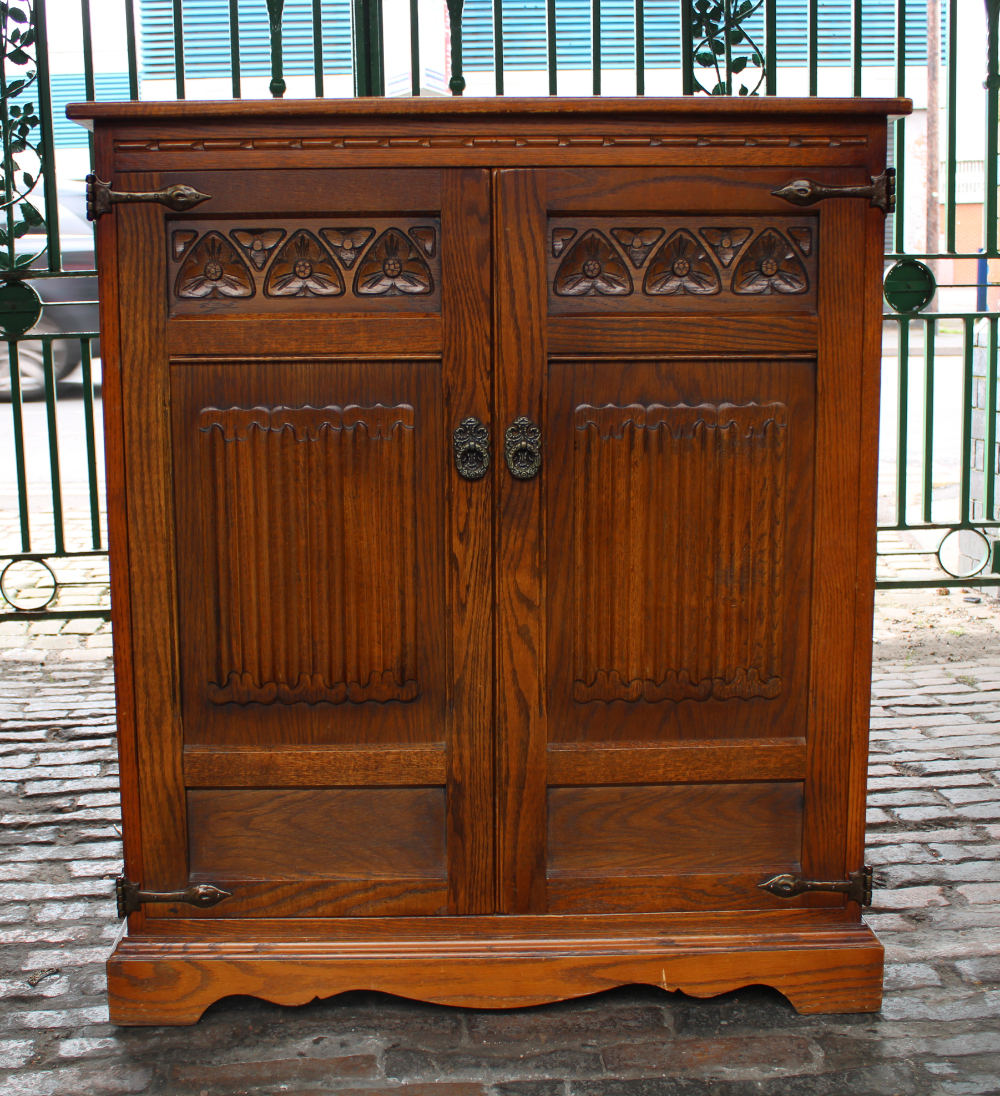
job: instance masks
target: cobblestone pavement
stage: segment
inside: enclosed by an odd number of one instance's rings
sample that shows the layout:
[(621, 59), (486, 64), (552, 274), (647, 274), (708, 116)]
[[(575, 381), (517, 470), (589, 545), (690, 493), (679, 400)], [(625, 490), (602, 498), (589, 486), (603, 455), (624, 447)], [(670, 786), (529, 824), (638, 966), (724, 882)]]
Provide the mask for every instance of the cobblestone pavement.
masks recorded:
[[(5, 1096), (95, 1096), (137, 1093), (203, 1096), (401, 1093), (405, 1096), (876, 1096), (1000, 1094), (1000, 649), (996, 609), (952, 595), (940, 601), (882, 597), (873, 695), (869, 857), (877, 872), (876, 903), (868, 918), (887, 946), (887, 991), (882, 1014), (799, 1018), (779, 993), (756, 987), (704, 1002), (637, 986), (554, 1006), (497, 1013), (434, 1007), (361, 992), (294, 1009), (236, 997), (217, 1004), (192, 1028), (116, 1029), (107, 1023), (103, 962), (119, 931), (109, 893), (119, 854), (109, 632), (99, 621), (0, 626), (0, 1092)], [(931, 617), (947, 623), (953, 645), (927, 658)]]

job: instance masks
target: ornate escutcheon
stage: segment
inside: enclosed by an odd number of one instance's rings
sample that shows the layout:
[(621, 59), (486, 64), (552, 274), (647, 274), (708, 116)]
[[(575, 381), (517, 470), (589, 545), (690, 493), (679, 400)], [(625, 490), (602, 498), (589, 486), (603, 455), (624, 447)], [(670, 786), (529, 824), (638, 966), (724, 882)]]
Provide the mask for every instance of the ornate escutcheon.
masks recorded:
[(779, 898), (790, 899), (809, 892), (826, 892), (843, 893), (851, 900), (857, 902), (862, 906), (870, 906), (872, 902), (873, 872), (871, 867), (865, 866), (861, 871), (850, 872), (847, 880), (839, 881), (821, 881), (809, 880), (790, 874), (778, 875), (758, 885), (758, 889), (765, 890)]
[(872, 177), (871, 185), (859, 186), (825, 185), (806, 179), (795, 180), (781, 188), (771, 191), (772, 195), (799, 206), (807, 206), (828, 198), (855, 197), (869, 199), (871, 207), (879, 208), (885, 215), (895, 212), (895, 168), (887, 168), (881, 175)]
[(208, 884), (194, 885), (182, 891), (168, 892), (150, 892), (141, 890), (139, 884), (131, 882), (124, 876), (118, 876), (116, 882), (117, 913), (121, 919), (140, 909), (141, 905), (147, 902), (175, 902), (188, 904), (201, 908), (209, 908), (232, 896), (232, 892), (225, 891)]
[(541, 431), (528, 417), (520, 416), (506, 429), (504, 455), (510, 472), (515, 478), (523, 480), (531, 479), (538, 474), (541, 466)]
[(478, 418), (471, 416), (462, 420), (453, 435), (456, 468), (461, 476), (468, 480), (479, 480), (485, 475), (490, 463), (490, 441), (487, 428)]
[(181, 184), (176, 184), (154, 192), (119, 192), (111, 189), (111, 183), (100, 180), (96, 175), (91, 174), (86, 177), (87, 219), (95, 222), (101, 215), (110, 212), (112, 204), (125, 203), (153, 203), (162, 204), (177, 212), (183, 212), (209, 200), (211, 196), (200, 192), (189, 186)]

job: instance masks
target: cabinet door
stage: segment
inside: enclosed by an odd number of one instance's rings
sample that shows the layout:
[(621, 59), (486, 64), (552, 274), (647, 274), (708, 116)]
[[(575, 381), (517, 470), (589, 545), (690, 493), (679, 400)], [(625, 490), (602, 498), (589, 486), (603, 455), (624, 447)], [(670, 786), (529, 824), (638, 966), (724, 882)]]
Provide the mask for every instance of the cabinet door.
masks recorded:
[(451, 435), (468, 415), (489, 424), (489, 176), (480, 170), (198, 172), (121, 177), (122, 189), (150, 190), (181, 181), (212, 197), (186, 215), (154, 207), (121, 207), (116, 211), (134, 660), (142, 882), (148, 891), (208, 882), (233, 894), (211, 910), (162, 903), (146, 906), (147, 916), (254, 917), (471, 914), (492, 909), (490, 705), (490, 481), (457, 474)]
[[(500, 543), (498, 579), (499, 888), (506, 911), (595, 912), (788, 908), (757, 885), (779, 872), (831, 879), (845, 878), (858, 529), (865, 247), (877, 245), (877, 223), (860, 202), (840, 201), (801, 211), (770, 195), (791, 177), (787, 169), (688, 171), (622, 168), (499, 172), (497, 424), (528, 416), (540, 429), (541, 469), (535, 478), (499, 480)], [(842, 905), (841, 895), (810, 895), (800, 905)]]

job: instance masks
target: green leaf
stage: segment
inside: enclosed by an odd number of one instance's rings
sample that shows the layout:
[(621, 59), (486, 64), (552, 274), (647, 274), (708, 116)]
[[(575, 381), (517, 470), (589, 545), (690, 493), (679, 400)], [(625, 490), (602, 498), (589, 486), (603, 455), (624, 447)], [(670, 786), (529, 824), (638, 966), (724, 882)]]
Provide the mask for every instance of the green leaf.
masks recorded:
[[(20, 202), (20, 210), (25, 222), (36, 227), (44, 224), (44, 219), (36, 208), (29, 202)], [(31, 177), (25, 172), (25, 177), (26, 181)]]
[(8, 242), (6, 231), (0, 230), (0, 246), (6, 246)]
[(26, 151), (26, 143), (22, 140), (13, 140), (10, 145), (10, 153), (15, 154)]
[(744, 41), (746, 37), (743, 31), (735, 29), (728, 34), (728, 40), (732, 46)]
[(33, 255), (24, 255), (17, 258), (14, 265), (18, 268), (29, 266), (38, 256), (42, 252), (39, 252)]
[(22, 79), (17, 79), (10, 82), (7, 87), (8, 95), (14, 95), (25, 85), (26, 81)]
[(31, 226), (23, 221), (19, 221), (14, 225), (13, 232), (13, 237), (16, 239), (20, 238), (27, 234)]
[(16, 105), (12, 105), (9, 110), (9, 112), (12, 117), (16, 117), (20, 116), (21, 112), (20, 107)]
[(753, 64), (757, 67), (763, 67), (763, 59), (759, 53), (755, 52), (751, 56), (751, 60)]
[(24, 23), (28, 22), (27, 15), (20, 9), (16, 7), (10, 7), (7, 12), (7, 17), (11, 20), (17, 23)]
[(724, 82), (718, 82), (709, 94), (713, 95), (726, 95), (726, 86)]
[(731, 70), (733, 74), (737, 74), (741, 72), (745, 69), (747, 62), (747, 57), (739, 57), (734, 59), (731, 66)]
[(25, 33), (21, 39), (21, 45), (27, 47), (35, 43), (36, 37), (36, 32), (34, 27), (30, 27)]
[(694, 59), (702, 66), (706, 67), (714, 65), (715, 59), (714, 54), (705, 52), (697, 53)]
[(739, 96), (748, 96), (748, 90), (745, 86), (741, 85), (739, 92)]
[(714, 53), (718, 56), (724, 55), (725, 51), (725, 47), (723, 43), (716, 40), (711, 42), (711, 47)]
[(20, 48), (16, 48), (7, 54), (7, 59), (13, 63), (19, 65), (27, 64), (33, 59)]
[(0, 253), (0, 269), (8, 269), (10, 264), (9, 263), (8, 257), (6, 254)]

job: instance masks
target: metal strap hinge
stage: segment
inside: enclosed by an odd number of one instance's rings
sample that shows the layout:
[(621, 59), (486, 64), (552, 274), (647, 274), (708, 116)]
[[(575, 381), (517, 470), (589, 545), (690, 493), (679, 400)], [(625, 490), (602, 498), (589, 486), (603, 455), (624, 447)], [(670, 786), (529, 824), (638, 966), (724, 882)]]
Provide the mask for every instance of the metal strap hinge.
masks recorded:
[(896, 189), (895, 168), (887, 168), (881, 175), (871, 177), (871, 185), (858, 186), (826, 185), (807, 179), (799, 179), (771, 192), (775, 196), (797, 205), (807, 206), (828, 198), (856, 197), (869, 199), (871, 207), (878, 208), (886, 215), (894, 213)]
[(182, 891), (166, 892), (141, 891), (139, 883), (133, 883), (124, 876), (119, 876), (116, 881), (116, 893), (118, 917), (123, 918), (139, 910), (142, 904), (149, 902), (173, 902), (189, 904), (201, 908), (209, 908), (232, 896), (232, 893), (208, 884), (194, 885)]
[(866, 865), (861, 870), (849, 873), (847, 881), (823, 881), (807, 880), (791, 874), (778, 875), (758, 885), (759, 889), (765, 890), (779, 898), (789, 899), (808, 892), (832, 892), (843, 893), (851, 900), (857, 902), (864, 908), (872, 904), (873, 869)]
[(154, 192), (120, 192), (111, 189), (111, 183), (100, 180), (96, 175), (91, 174), (86, 177), (87, 187), (86, 195), (88, 220), (95, 221), (104, 214), (110, 212), (112, 204), (121, 203), (156, 203), (165, 205), (174, 211), (182, 212), (210, 199), (210, 195), (202, 193), (187, 185), (176, 184)]

